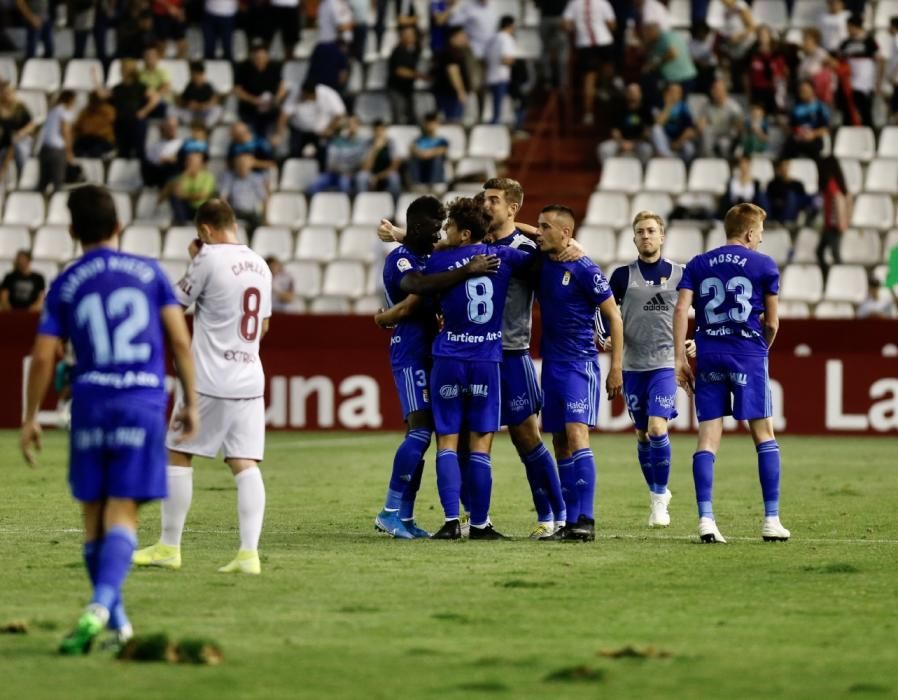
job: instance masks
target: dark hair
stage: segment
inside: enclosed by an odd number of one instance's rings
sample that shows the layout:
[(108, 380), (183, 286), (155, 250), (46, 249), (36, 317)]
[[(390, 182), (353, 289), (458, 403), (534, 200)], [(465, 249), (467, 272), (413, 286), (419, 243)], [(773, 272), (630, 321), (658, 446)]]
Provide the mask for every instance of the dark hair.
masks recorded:
[(703, 38), (710, 32), (710, 28), (707, 22), (703, 20), (699, 20), (692, 23), (690, 30), (691, 36), (695, 38)]
[(71, 218), (71, 227), (74, 237), (84, 244), (93, 244), (102, 242), (111, 238), (116, 232), (118, 225), (118, 217), (113, 198), (106, 188), (96, 185), (85, 185), (70, 191), (67, 204)]
[(829, 181), (834, 180), (843, 194), (847, 193), (847, 186), (839, 160), (833, 156), (828, 156), (821, 159), (818, 163), (818, 178), (821, 191), (824, 191)]
[(571, 208), (565, 205), (559, 204), (549, 204), (542, 208), (540, 212), (542, 214), (554, 213), (565, 216), (570, 218), (572, 226), (576, 223), (576, 220), (573, 212)]
[(205, 66), (204, 61), (200, 60), (194, 60), (189, 63), (189, 70), (191, 74), (198, 73), (205, 73)]
[(407, 228), (406, 245), (414, 252), (428, 253), (432, 250), (434, 238), (439, 231), (446, 216), (446, 209), (440, 200), (430, 195), (426, 195), (417, 198), (411, 202), (406, 211), (406, 222)]
[(894, 16), (892, 17), (891, 17), (889, 22), (890, 26), (890, 28), (898, 30), (898, 16)]
[(221, 231), (232, 228), (236, 225), (236, 218), (234, 213), (229, 204), (224, 200), (220, 198), (213, 198), (201, 205), (197, 211), (195, 217), (195, 223), (197, 227), (204, 225), (208, 226), (213, 230)]
[(60, 92), (58, 96), (57, 104), (65, 104), (73, 102), (77, 96), (73, 90), (65, 89)]
[(449, 26), (447, 33), (447, 38), (451, 39), (460, 33), (464, 34), (464, 27), (459, 25)]
[(384, 120), (379, 118), (374, 120), (372, 124), (372, 129), (376, 129), (380, 127), (384, 127), (386, 125)]
[(515, 24), (515, 20), (514, 16), (510, 15), (503, 15), (500, 20), (499, 25), (499, 31), (503, 30)]
[(316, 92), (316, 88), (317, 84), (312, 80), (307, 80), (301, 85), (301, 90), (302, 94), (313, 94)]
[(472, 241), (477, 242), (482, 241), (489, 229), (490, 219), (483, 206), (471, 198), (463, 197), (455, 200), (448, 206), (448, 218), (455, 223), (459, 230), (466, 230), (470, 231)]
[(496, 189), (502, 191), (506, 201), (510, 203), (515, 203), (520, 206), (523, 201), (523, 190), (521, 184), (516, 180), (509, 178), (491, 178), (485, 182), (482, 188), (483, 190)]
[(853, 14), (848, 18), (847, 23), (849, 26), (853, 26), (863, 28), (863, 17), (858, 14)]
[(32, 259), (32, 255), (29, 249), (21, 249), (17, 251), (16, 256), (17, 257), (21, 256), (25, 256), (29, 261), (29, 263)]
[(439, 120), (438, 112), (432, 111), (431, 112), (427, 112), (424, 116), (423, 120), (425, 123)]

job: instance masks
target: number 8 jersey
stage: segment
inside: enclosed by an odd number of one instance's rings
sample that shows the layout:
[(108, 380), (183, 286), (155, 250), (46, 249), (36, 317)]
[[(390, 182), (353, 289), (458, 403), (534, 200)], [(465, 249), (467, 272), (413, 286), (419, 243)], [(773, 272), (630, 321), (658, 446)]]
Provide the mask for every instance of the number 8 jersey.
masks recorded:
[(264, 396), (264, 373), (259, 356), (263, 321), (272, 315), (272, 277), (267, 263), (247, 246), (240, 244), (204, 244), (175, 290), (178, 300), (185, 306), (195, 303), (192, 350), (196, 365), (196, 384), (198, 393), (209, 397), (229, 399), (248, 399)]
[(696, 313), (695, 339), (699, 353), (736, 353), (742, 355), (767, 355), (768, 349), (760, 318), (765, 310), (765, 296), (779, 294), (779, 270), (773, 258), (740, 245), (726, 245), (694, 257), (686, 266), (678, 289), (693, 290), (693, 303)]

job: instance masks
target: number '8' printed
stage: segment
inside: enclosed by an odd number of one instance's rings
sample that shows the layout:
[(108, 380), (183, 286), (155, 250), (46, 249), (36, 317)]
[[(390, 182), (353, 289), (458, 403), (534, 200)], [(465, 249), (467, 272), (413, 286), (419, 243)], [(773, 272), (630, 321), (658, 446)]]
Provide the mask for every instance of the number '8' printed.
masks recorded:
[(250, 287), (245, 290), (242, 302), (242, 313), (239, 330), (241, 338), (248, 342), (253, 342), (257, 337), (259, 330), (259, 317), (261, 301), (261, 295), (260, 290), (254, 287)]
[(468, 299), (467, 312), (470, 321), (477, 324), (486, 324), (491, 320), (494, 312), (493, 297), (493, 282), (487, 277), (478, 277), (467, 280), (465, 287)]
[[(753, 291), (752, 281), (743, 276), (738, 276), (729, 280), (725, 286), (722, 280), (715, 278), (707, 278), (702, 281), (700, 292), (702, 297), (712, 296), (711, 300), (706, 304), (704, 312), (706, 322), (710, 325), (720, 324), (726, 322), (728, 318), (736, 323), (744, 323), (749, 317), (752, 311), (751, 298)], [(739, 308), (733, 308), (724, 314), (716, 311), (725, 301), (727, 292), (733, 293)]]

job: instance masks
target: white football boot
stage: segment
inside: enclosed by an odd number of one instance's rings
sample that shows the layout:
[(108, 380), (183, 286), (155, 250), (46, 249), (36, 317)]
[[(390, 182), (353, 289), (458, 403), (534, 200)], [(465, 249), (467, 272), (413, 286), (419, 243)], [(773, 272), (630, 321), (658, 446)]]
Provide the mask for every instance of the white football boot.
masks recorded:
[(714, 519), (702, 516), (699, 520), (699, 535), (702, 543), (726, 543), (726, 539), (722, 535), (719, 530)]
[(650, 499), (651, 503), (648, 524), (649, 528), (662, 528), (670, 526), (670, 517), (668, 509), (668, 505), (672, 497), (670, 491), (666, 490), (665, 494), (658, 494), (650, 493)]
[(791, 534), (789, 530), (783, 527), (778, 516), (772, 516), (770, 517), (765, 517), (764, 523), (762, 529), (762, 537), (764, 541), (788, 541)]

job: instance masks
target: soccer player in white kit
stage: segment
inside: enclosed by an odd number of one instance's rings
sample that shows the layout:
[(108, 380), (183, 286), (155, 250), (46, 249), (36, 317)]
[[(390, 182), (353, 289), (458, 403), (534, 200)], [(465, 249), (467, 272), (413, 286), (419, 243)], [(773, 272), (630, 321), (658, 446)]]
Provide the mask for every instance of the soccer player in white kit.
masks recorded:
[(214, 458), (221, 450), (233, 473), (237, 488), (240, 549), (235, 559), (218, 570), (225, 573), (260, 574), (258, 547), (265, 506), (265, 489), (258, 463), (263, 460), (265, 436), (264, 374), (259, 355), (260, 340), (268, 330), (272, 307), (272, 277), (265, 260), (238, 241), (235, 215), (225, 200), (213, 199), (200, 206), (195, 219), (199, 240), (190, 244), (191, 264), (175, 291), (179, 302), (185, 306), (195, 304), (192, 351), (197, 370), (197, 386), (201, 429), (193, 439), (179, 443), (174, 440), (179, 428), (173, 419), (167, 441), (169, 464), (167, 471), (169, 495), (161, 504), (162, 528), (159, 542), (134, 554), (134, 565), (179, 569), (181, 564), (180, 543), (192, 496), (192, 456)]

